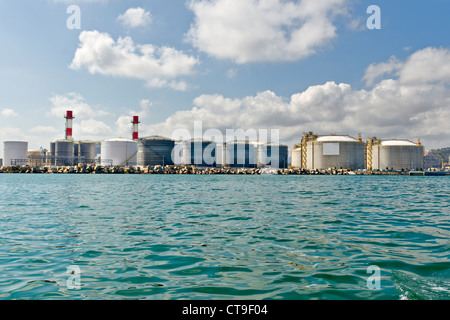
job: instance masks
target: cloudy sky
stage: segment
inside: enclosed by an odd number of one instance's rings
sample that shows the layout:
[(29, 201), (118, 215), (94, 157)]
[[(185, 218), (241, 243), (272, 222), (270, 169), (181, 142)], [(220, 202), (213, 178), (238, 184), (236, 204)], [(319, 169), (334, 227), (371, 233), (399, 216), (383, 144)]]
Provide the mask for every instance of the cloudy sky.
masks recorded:
[[(302, 132), (313, 131), (319, 134), (348, 134), (354, 136), (361, 132), (363, 137), (421, 139), (426, 148), (450, 147), (450, 38), (449, 1), (383, 0), (140, 0), (0, 0), (0, 140), (28, 140), (30, 149), (49, 148), (49, 142), (64, 137), (64, 110), (74, 110), (74, 139), (101, 140), (116, 137), (131, 137), (131, 115), (141, 116), (140, 136), (157, 134), (170, 137), (181, 128), (193, 133), (195, 121), (201, 121), (204, 129), (279, 130), (280, 142), (290, 146), (300, 140)], [(367, 11), (369, 5), (377, 5), (381, 11), (380, 29), (369, 29), (366, 22), (376, 22)]]

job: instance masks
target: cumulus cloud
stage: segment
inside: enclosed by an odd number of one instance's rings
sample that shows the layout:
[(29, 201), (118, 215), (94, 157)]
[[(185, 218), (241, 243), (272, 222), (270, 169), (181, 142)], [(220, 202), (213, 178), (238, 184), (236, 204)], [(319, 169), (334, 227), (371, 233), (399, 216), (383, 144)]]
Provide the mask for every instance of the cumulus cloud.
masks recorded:
[[(186, 129), (193, 135), (194, 121), (202, 121), (203, 129), (214, 128), (225, 133), (225, 129), (279, 129), (281, 140), (291, 146), (300, 140), (302, 132), (313, 131), (322, 134), (348, 134), (356, 136), (359, 131), (366, 137), (376, 136), (381, 139), (394, 138), (402, 138), (414, 140), (420, 136), (426, 147), (447, 146), (450, 135), (448, 120), (450, 116), (450, 70), (444, 66), (450, 65), (449, 49), (425, 48), (414, 53), (404, 61), (392, 59), (377, 65), (380, 67), (377, 75), (391, 75), (391, 77), (372, 82), (373, 86), (369, 89), (354, 89), (350, 84), (330, 82), (319, 85), (311, 86), (302, 92), (296, 93), (289, 97), (282, 97), (271, 91), (266, 91), (239, 99), (232, 99), (219, 95), (201, 95), (194, 100), (194, 106), (189, 110), (175, 112), (163, 122), (146, 128), (146, 134), (160, 134), (170, 137), (175, 130)], [(444, 67), (436, 74), (439, 65)]]
[[(141, 121), (149, 116), (149, 110), (153, 103), (148, 99), (143, 99), (139, 102), (140, 110), (137, 111), (133, 110), (129, 111), (126, 115), (121, 115), (116, 121), (116, 131), (117, 135), (123, 137), (127, 137), (131, 136), (131, 121), (133, 116), (138, 116)], [(141, 131), (147, 126), (143, 123), (140, 127)]]
[(149, 12), (144, 9), (140, 7), (136, 7), (138, 8), (129, 8), (126, 12), (122, 14), (118, 17), (118, 21), (122, 23), (125, 27), (131, 28), (144, 27), (150, 25), (151, 21), (151, 16), (150, 12)]
[(292, 61), (301, 59), (309, 56), (330, 43), (337, 35), (336, 27), (333, 23), (337, 15), (344, 12), (347, 0), (308, 0), (294, 1), (272, 0), (214, 0), (210, 1), (202, 0), (191, 0), (188, 6), (195, 16), (195, 20), (185, 38), (200, 50), (216, 58), (223, 59), (230, 59), (238, 63), (265, 61)]
[(186, 82), (177, 78), (192, 75), (198, 63), (198, 59), (187, 55), (182, 52), (170, 47), (157, 47), (151, 44), (139, 45), (135, 45), (131, 37), (119, 38), (116, 42), (109, 34), (96, 31), (82, 31), (79, 37), (80, 45), (76, 51), (72, 62), (70, 68), (77, 70), (85, 68), (92, 74), (100, 74), (108, 76), (124, 77), (144, 80), (149, 87), (169, 87), (178, 90), (186, 90), (188, 86)]
[(13, 109), (5, 108), (1, 110), (1, 116), (4, 117), (17, 117), (18, 115)]
[(100, 3), (104, 4), (109, 2), (109, 0), (52, 0), (56, 3), (74, 4), (87, 3), (87, 4), (92, 3)]
[(49, 99), (52, 105), (50, 112), (51, 116), (63, 117), (66, 113), (67, 110), (73, 110), (75, 117), (85, 118), (86, 119), (109, 115), (110, 113), (101, 109), (97, 107), (94, 108), (89, 105), (81, 94), (74, 92), (63, 94), (55, 94)]
[(59, 131), (54, 127), (50, 126), (49, 126), (36, 126), (31, 128), (28, 130), (32, 133), (55, 133)]

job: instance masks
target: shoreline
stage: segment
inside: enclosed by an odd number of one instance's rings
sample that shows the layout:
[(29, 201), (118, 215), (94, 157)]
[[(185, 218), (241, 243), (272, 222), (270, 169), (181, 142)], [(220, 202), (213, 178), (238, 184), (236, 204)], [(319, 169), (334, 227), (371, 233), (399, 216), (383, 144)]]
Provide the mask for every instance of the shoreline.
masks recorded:
[(221, 167), (217, 168), (213, 167), (197, 167), (189, 165), (183, 166), (168, 165), (164, 166), (159, 165), (153, 166), (132, 166), (128, 167), (110, 166), (80, 164), (75, 166), (41, 166), (37, 167), (25, 166), (14, 166), (0, 167), (0, 174), (4, 173), (25, 174), (215, 174), (238, 174), (261, 175), (271, 174), (282, 175), (409, 175), (413, 176), (436, 175), (444, 176), (445, 175), (450, 175), (450, 172), (434, 171), (356, 171), (345, 169), (308, 169), (298, 168), (278, 169), (256, 168), (239, 168)]

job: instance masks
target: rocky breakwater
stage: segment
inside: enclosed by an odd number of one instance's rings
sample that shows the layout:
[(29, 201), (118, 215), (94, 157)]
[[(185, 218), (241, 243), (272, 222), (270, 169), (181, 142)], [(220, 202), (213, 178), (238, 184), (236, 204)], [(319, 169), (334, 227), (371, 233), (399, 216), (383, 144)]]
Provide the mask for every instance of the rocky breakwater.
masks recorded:
[(40, 167), (20, 166), (14, 166), (0, 167), (0, 173), (38, 174), (106, 174), (225, 174), (248, 175), (274, 174), (281, 175), (343, 175), (356, 174), (361, 175), (384, 174), (394, 175), (395, 174), (406, 174), (408, 173), (390, 172), (351, 171), (346, 169), (314, 169), (292, 168), (284, 169), (252, 168), (232, 168), (228, 167), (210, 168), (204, 168), (192, 166), (181, 166), (169, 165), (163, 166), (159, 165), (153, 166), (146, 166), (142, 167), (138, 166), (126, 167), (79, 164), (74, 166), (44, 166)]

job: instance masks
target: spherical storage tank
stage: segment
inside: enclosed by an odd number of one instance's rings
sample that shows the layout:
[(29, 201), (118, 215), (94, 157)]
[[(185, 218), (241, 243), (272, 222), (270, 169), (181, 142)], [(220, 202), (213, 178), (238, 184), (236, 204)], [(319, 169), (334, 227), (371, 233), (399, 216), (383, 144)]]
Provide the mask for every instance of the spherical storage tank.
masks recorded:
[(55, 142), (55, 161), (57, 166), (73, 165), (74, 157), (74, 142), (71, 140), (59, 140)]
[(101, 146), (101, 165), (106, 166), (135, 166), (137, 163), (137, 143), (132, 140), (124, 138), (118, 138), (102, 141)]
[(28, 142), (20, 141), (4, 141), (3, 158), (3, 166), (20, 165), (18, 166), (26, 165), (27, 163)]
[(139, 166), (160, 165), (164, 166), (167, 165), (174, 165), (173, 154), (175, 145), (175, 141), (168, 138), (163, 137), (159, 136), (151, 136), (144, 138), (140, 139), (138, 143), (138, 151), (137, 162)]
[(193, 165), (207, 167), (211, 167), (216, 165), (216, 143), (208, 140), (192, 139), (193, 140), (184, 141), (182, 145), (182, 165)]
[(309, 169), (326, 169), (330, 168), (345, 169), (350, 169), (354, 170), (359, 169), (364, 169), (364, 149), (365, 145), (361, 140), (348, 136), (331, 135), (327, 136), (318, 136), (317, 138), (307, 142), (306, 155), (306, 167)]
[(372, 165), (372, 169), (382, 170), (386, 169), (401, 170), (415, 170), (423, 168), (423, 164), (424, 150), (422, 145), (406, 140), (382, 140), (377, 143), (372, 145), (372, 153), (371, 157)]

